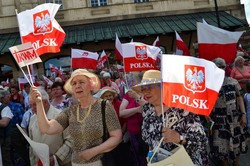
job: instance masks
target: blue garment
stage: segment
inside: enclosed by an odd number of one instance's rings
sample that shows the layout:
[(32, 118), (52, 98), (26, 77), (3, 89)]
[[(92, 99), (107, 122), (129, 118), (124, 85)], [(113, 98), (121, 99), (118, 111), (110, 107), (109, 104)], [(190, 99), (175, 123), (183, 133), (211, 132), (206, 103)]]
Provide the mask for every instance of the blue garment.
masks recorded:
[(24, 112), (25, 112), (23, 107), (20, 103), (16, 103), (11, 101), (12, 102), (9, 102), (8, 106), (9, 106), (14, 116), (13, 117), (11, 121), (11, 126), (16, 126), (16, 124), (20, 124), (19, 125), (21, 124)]
[(249, 132), (250, 130), (250, 93), (246, 93), (244, 96), (244, 98), (246, 106), (247, 121), (247, 125)]

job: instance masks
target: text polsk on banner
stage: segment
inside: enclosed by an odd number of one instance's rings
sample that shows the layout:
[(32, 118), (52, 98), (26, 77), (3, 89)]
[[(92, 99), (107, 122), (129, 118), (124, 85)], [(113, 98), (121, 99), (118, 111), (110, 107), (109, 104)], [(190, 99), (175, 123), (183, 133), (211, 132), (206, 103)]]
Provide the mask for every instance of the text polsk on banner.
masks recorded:
[(22, 39), (22, 43), (31, 42), (34, 48), (38, 55), (41, 55), (45, 53), (51, 53), (60, 52), (60, 46), (61, 46), (63, 42), (65, 37), (65, 33), (58, 23), (55, 19), (55, 16), (60, 6), (61, 5), (49, 3), (45, 3), (34, 8), (33, 9), (24, 11), (18, 14), (17, 15), (20, 33)]
[(217, 99), (219, 91), (222, 85), (224, 78), (225, 72), (217, 67), (213, 62), (202, 59), (187, 56), (165, 55), (162, 58), (162, 66), (163, 92), (163, 101), (166, 106), (173, 107), (181, 108), (194, 113), (208, 116), (211, 112)]
[(199, 57), (202, 58), (209, 60), (212, 60), (219, 57), (224, 59), (227, 63), (233, 63), (234, 60), (236, 56), (237, 47), (237, 43), (239, 39), (244, 32), (245, 31), (237, 32), (232, 32), (224, 30), (208, 24), (206, 23), (197, 23), (198, 46), (199, 53)]
[(122, 50), (124, 61), (124, 68), (125, 72), (141, 71), (153, 69), (158, 69), (155, 63), (157, 56), (161, 50), (160, 48), (153, 46), (147, 45), (143, 43), (135, 42), (130, 43), (122, 44)]
[(42, 62), (40, 58), (36, 53), (36, 52), (32, 46), (31, 42), (28, 42), (23, 44), (11, 47), (9, 49), (13, 56), (20, 68), (36, 63)]
[(91, 52), (83, 50), (77, 49), (72, 49), (71, 52), (72, 68), (80, 68), (91, 69), (96, 70), (97, 66), (98, 57), (99, 57), (98, 53), (96, 52)]

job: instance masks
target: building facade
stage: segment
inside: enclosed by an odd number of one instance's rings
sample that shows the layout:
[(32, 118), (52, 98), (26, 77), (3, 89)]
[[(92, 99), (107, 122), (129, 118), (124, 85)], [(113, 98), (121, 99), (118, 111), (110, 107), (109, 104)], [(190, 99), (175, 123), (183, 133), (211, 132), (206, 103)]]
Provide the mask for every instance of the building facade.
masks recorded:
[[(45, 54), (41, 56), (43, 63), (36, 64), (34, 68), (38, 76), (43, 74), (48, 68), (48, 64), (57, 60), (60, 66), (62, 62), (64, 68), (67, 69), (70, 67), (70, 56), (71, 48), (76, 48), (101, 52), (103, 49), (112, 53), (115, 47), (115, 32), (120, 38), (121, 42), (129, 42), (133, 37), (133, 41), (140, 41), (148, 44), (152, 44), (156, 37), (159, 36), (161, 45), (165, 53), (171, 53), (175, 51), (175, 39), (174, 30), (178, 31), (183, 39), (194, 54), (193, 45), (197, 40), (196, 29), (196, 22), (203, 18), (210, 24), (217, 25), (217, 20), (215, 12), (215, 0), (7, 0), (0, 0), (0, 63), (2, 66), (0, 74), (0, 79), (4, 80), (4, 68), (9, 65), (14, 78), (23, 75), (7, 48), (14, 45), (20, 44), (20, 39), (18, 32), (18, 27), (16, 13), (33, 8), (40, 4), (49, 2), (63, 4), (56, 16), (56, 19), (66, 32), (66, 38), (60, 53), (52, 54)], [(240, 0), (228, 0), (226, 1), (218, 1), (219, 17), (222, 27), (226, 29), (233, 30), (240, 27), (246, 26), (244, 6), (240, 4)]]

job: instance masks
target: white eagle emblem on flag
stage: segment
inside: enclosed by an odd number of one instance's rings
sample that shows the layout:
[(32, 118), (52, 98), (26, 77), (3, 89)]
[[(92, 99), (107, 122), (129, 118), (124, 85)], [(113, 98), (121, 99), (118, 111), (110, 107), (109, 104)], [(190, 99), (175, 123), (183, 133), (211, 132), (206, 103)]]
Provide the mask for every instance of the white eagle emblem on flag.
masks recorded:
[(205, 91), (206, 87), (205, 84), (205, 68), (200, 66), (185, 65), (185, 88), (192, 91), (193, 93), (197, 92), (201, 92)]
[(34, 34), (38, 34), (36, 35), (43, 34), (52, 32), (52, 30), (53, 30), (51, 18), (49, 13), (48, 10), (44, 10), (44, 11), (37, 13), (33, 15), (34, 23)]
[(147, 47), (145, 46), (135, 46), (136, 55), (135, 58), (139, 60), (143, 60), (148, 58), (147, 53)]

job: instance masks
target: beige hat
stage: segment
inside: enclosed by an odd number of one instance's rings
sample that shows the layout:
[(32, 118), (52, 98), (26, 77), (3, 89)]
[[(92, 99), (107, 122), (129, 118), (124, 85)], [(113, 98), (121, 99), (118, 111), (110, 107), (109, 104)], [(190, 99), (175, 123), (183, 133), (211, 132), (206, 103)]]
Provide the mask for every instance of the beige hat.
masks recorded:
[(105, 92), (110, 92), (114, 94), (115, 96), (117, 93), (118, 92), (114, 89), (110, 87), (106, 87), (108, 86), (104, 87), (101, 89), (100, 90), (96, 95), (97, 98), (101, 98), (103, 94), (107, 93)]
[(85, 76), (89, 78), (91, 83), (92, 83), (93, 91), (93, 93), (97, 93), (99, 91), (100, 87), (101, 83), (100, 85), (100, 81), (98, 77), (98, 76), (93, 73), (92, 73), (85, 69), (78, 69), (72, 72), (71, 77), (67, 80), (67, 81), (64, 86), (64, 90), (69, 93), (72, 94), (72, 87), (71, 82), (74, 77), (82, 75), (83, 76)]
[(157, 70), (150, 70), (146, 71), (143, 75), (143, 77), (141, 81), (141, 82), (133, 87), (131, 88), (137, 91), (141, 91), (143, 85), (144, 86), (149, 85), (162, 83), (161, 72)]

